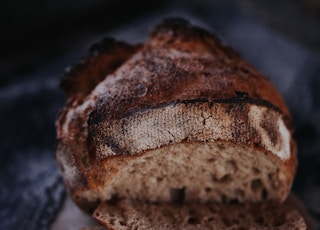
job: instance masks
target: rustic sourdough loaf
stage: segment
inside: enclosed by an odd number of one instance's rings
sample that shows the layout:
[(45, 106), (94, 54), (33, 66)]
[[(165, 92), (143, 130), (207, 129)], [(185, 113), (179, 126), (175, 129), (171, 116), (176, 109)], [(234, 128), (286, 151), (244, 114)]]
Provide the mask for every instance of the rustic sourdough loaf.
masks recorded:
[(188, 202), (258, 202), (269, 200), (282, 203), (289, 193), (296, 167), (296, 147), (292, 135), (293, 130), (289, 112), (282, 98), (270, 81), (229, 48), (224, 46), (211, 34), (180, 19), (162, 21), (154, 30), (145, 44), (133, 46), (109, 39), (94, 47), (89, 56), (73, 67), (67, 72), (61, 83), (68, 96), (67, 104), (59, 115), (57, 122), (57, 142), (56, 157), (62, 172), (65, 182), (74, 201), (83, 209), (90, 212), (101, 202), (115, 198), (127, 198), (151, 202), (183, 201)]

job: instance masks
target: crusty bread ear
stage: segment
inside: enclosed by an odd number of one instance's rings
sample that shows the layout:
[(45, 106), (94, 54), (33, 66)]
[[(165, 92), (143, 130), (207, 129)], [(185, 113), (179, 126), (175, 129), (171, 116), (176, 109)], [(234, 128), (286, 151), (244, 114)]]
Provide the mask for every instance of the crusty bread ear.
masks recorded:
[(135, 53), (139, 46), (138, 45), (134, 46), (123, 42), (117, 41), (111, 38), (105, 38), (99, 43), (94, 44), (91, 48), (88, 56), (77, 63), (68, 68), (65, 72), (61, 80), (60, 85), (67, 95), (69, 99), (72, 98), (77, 98), (77, 100), (81, 100), (91, 92), (97, 84), (101, 82), (105, 77), (107, 75), (113, 72)]
[[(117, 68), (108, 69), (104, 78), (99, 76), (100, 83), (94, 88), (84, 88), (90, 92), (78, 97), (77, 87), (70, 96), (67, 105), (60, 114), (57, 123), (58, 144), (56, 154), (65, 182), (73, 199), (80, 207), (89, 212), (93, 210), (99, 202), (108, 200), (114, 197), (163, 202), (175, 201), (176, 194), (183, 194), (183, 201), (212, 202), (260, 202), (266, 200), (280, 202), (284, 201), (290, 190), (296, 167), (296, 147), (292, 135), (293, 130), (289, 112), (282, 98), (270, 81), (229, 48), (225, 47), (211, 34), (182, 20), (166, 20), (155, 28), (149, 40), (138, 48), (130, 50)], [(88, 65), (83, 77), (87, 82), (93, 73)], [(106, 60), (105, 66), (110, 66), (110, 62)], [(71, 77), (70, 82), (78, 82)], [(74, 78), (78, 79), (77, 71)]]
[[(300, 230), (307, 229), (307, 224), (302, 216), (297, 209), (290, 204), (290, 200), (281, 205), (268, 203), (262, 204), (223, 204), (219, 203), (205, 204), (185, 203), (181, 204), (155, 203), (147, 203), (136, 201), (127, 201), (123, 201), (104, 203), (100, 204), (93, 214), (95, 219), (110, 230), (145, 229), (161, 229), (165, 230), (178, 229), (267, 229), (290, 230), (295, 229)], [(315, 229), (312, 225), (308, 229)]]

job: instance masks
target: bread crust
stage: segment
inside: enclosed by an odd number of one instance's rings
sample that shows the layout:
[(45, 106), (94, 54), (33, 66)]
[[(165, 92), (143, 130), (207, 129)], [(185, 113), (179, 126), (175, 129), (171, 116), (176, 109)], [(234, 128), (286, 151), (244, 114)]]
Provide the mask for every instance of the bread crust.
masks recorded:
[(60, 86), (64, 91), (69, 98), (76, 98), (79, 102), (83, 99), (93, 90), (95, 86), (103, 80), (105, 76), (112, 73), (128, 59), (133, 54), (134, 54), (139, 47), (139, 45), (131, 45), (124, 42), (118, 41), (112, 38), (104, 38), (101, 42), (96, 44), (92, 45), (89, 51), (89, 55), (81, 60), (75, 64), (67, 68), (60, 82)]
[[(228, 47), (223, 47), (217, 39), (212, 35), (199, 28), (190, 25), (186, 23), (177, 23), (170, 21), (160, 25), (154, 30), (150, 39), (141, 48), (138, 53), (131, 58), (120, 70), (115, 73), (115, 77), (119, 77), (119, 81), (114, 82), (114, 86), (118, 92), (125, 91), (125, 92), (110, 95), (112, 99), (108, 97), (100, 98), (92, 115), (92, 120), (107, 119), (124, 115), (131, 111), (138, 110), (165, 103), (176, 101), (199, 99), (214, 100), (244, 97), (248, 99), (266, 101), (266, 104), (272, 105), (282, 111), (286, 118), (290, 120), (290, 114), (282, 98), (270, 81), (245, 61), (235, 52)], [(108, 113), (104, 113), (104, 106), (108, 106)]]
[[(193, 26), (183, 20), (166, 20), (155, 28), (149, 40), (141, 46), (132, 46), (119, 42), (112, 41), (108, 49), (100, 52), (98, 56), (91, 55), (83, 61), (84, 65), (80, 68), (74, 68), (61, 83), (68, 96), (67, 106), (61, 111), (57, 120), (57, 147), (56, 156), (64, 177), (65, 182), (77, 204), (88, 211), (95, 206), (99, 199), (91, 200), (88, 195), (92, 190), (98, 193), (99, 167), (116, 155), (125, 159), (130, 155), (136, 157), (151, 149), (145, 148), (137, 153), (127, 145), (125, 150), (112, 137), (108, 136), (108, 125), (119, 120), (132, 117), (136, 114), (142, 114), (160, 107), (166, 108), (171, 105), (202, 103), (211, 106), (217, 103), (223, 103), (229, 106), (233, 117), (242, 120), (238, 124), (248, 119), (248, 110), (246, 106), (241, 106), (236, 110), (232, 110), (232, 105), (252, 105), (264, 107), (269, 113), (277, 113), (284, 124), (285, 129), (289, 132), (289, 157), (282, 159), (274, 154), (270, 155), (283, 163), (287, 177), (289, 192), (296, 167), (296, 146), (292, 137), (293, 129), (290, 113), (281, 96), (269, 80), (256, 70), (231, 49), (222, 45), (217, 38), (204, 30)], [(254, 141), (248, 139), (239, 143), (241, 132), (226, 141), (255, 148), (265, 148), (262, 140)], [(278, 128), (265, 121), (263, 129), (269, 134), (270, 140), (277, 141), (274, 137), (279, 137)], [(113, 153), (103, 158), (98, 157), (97, 151), (102, 145), (111, 146)], [(108, 171), (109, 175), (116, 174), (117, 168), (102, 168)], [(184, 141), (195, 141), (187, 137)], [(108, 58), (100, 58), (101, 53)], [(120, 134), (124, 131), (120, 129), (116, 131)], [(279, 200), (285, 200), (286, 195)]]

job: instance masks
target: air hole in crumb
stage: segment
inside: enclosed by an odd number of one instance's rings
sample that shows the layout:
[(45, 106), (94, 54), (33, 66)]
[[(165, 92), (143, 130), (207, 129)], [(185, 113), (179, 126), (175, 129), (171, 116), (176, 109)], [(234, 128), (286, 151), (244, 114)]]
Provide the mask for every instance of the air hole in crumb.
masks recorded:
[(158, 177), (156, 178), (157, 182), (160, 182), (164, 179), (162, 177)]
[[(259, 148), (260, 144), (260, 141), (256, 141), (253, 143), (255, 148)], [(265, 153), (264, 152), (264, 154), (265, 154)]]
[(232, 199), (228, 202), (231, 204), (238, 204), (239, 202), (240, 201), (236, 198)]
[(120, 220), (119, 223), (121, 226), (126, 226), (126, 223), (125, 222)]
[(209, 187), (206, 187), (205, 190), (206, 193), (208, 193), (212, 191), (213, 190)]
[(268, 192), (265, 187), (261, 192), (261, 197), (264, 201), (265, 200), (268, 198)]
[(258, 216), (260, 217), (255, 218), (255, 222), (258, 224), (263, 225), (264, 224), (264, 220), (262, 216)]
[(255, 167), (253, 167), (252, 170), (253, 174), (258, 175), (256, 174), (260, 174), (261, 171), (259, 171), (261, 170)]
[(119, 197), (117, 195), (113, 194), (109, 200), (107, 201), (108, 205), (112, 205), (113, 206), (117, 205), (118, 201), (119, 201)]
[(176, 188), (170, 188), (170, 196), (171, 202), (178, 203), (182, 203), (184, 201), (185, 193), (185, 188), (178, 189)]
[(222, 219), (224, 225), (227, 227), (229, 227), (233, 224), (232, 223), (229, 219), (225, 218)]
[(263, 187), (263, 185), (260, 179), (255, 179), (251, 181), (251, 187), (252, 191), (257, 192), (259, 190)]
[(198, 218), (194, 217), (189, 217), (187, 222), (189, 223), (187, 224), (193, 225), (200, 224), (200, 222)]
[(195, 210), (191, 209), (189, 211), (189, 215), (191, 216), (195, 214), (197, 212)]
[(99, 217), (100, 215), (101, 214), (97, 212), (96, 214), (95, 212), (96, 217)]
[(235, 192), (235, 194), (237, 198), (242, 200), (245, 194), (243, 190), (241, 189), (236, 189)]
[(283, 220), (277, 219), (276, 219), (273, 224), (275, 227), (279, 227), (285, 223)]
[(224, 194), (221, 195), (221, 200), (223, 203), (227, 203), (228, 199), (226, 195)]
[(209, 222), (215, 221), (214, 220), (214, 218), (212, 217), (210, 217), (206, 220)]
[(233, 218), (232, 223), (238, 225), (240, 223), (238, 219), (234, 219)]
[(216, 161), (216, 159), (214, 158), (210, 158), (206, 160), (211, 163)]
[(285, 215), (279, 215), (278, 217), (274, 219), (273, 224), (275, 227), (278, 227), (284, 224), (285, 224), (286, 219)]

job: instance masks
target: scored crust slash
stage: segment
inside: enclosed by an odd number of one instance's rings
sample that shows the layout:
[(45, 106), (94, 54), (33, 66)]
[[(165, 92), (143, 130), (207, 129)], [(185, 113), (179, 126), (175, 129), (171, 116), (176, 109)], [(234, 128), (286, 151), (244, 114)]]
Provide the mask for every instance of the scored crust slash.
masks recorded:
[[(101, 203), (113, 205), (108, 210), (126, 207), (132, 211), (131, 202), (142, 205), (145, 210), (151, 209), (155, 203), (166, 209), (175, 203), (205, 206), (209, 203), (216, 203), (230, 205), (236, 203), (245, 204), (258, 203), (280, 205), (289, 195), (296, 168), (296, 146), (292, 137), (293, 133), (292, 118), (281, 96), (269, 80), (255, 69), (230, 48), (225, 46), (212, 34), (181, 19), (167, 19), (154, 28), (149, 39), (143, 44), (133, 45), (107, 38), (92, 48), (88, 56), (70, 68), (62, 79), (61, 85), (68, 97), (66, 105), (59, 114), (56, 124), (57, 130), (57, 140), (56, 157), (66, 185), (73, 200), (83, 210), (90, 213)], [(124, 229), (133, 227), (124, 226), (114, 229)], [(202, 223), (196, 223), (201, 229)]]

